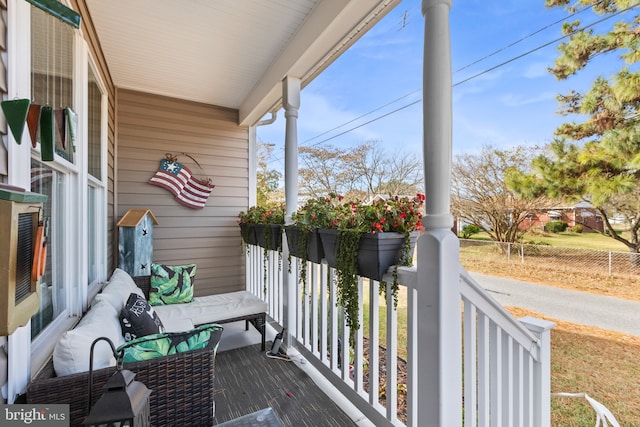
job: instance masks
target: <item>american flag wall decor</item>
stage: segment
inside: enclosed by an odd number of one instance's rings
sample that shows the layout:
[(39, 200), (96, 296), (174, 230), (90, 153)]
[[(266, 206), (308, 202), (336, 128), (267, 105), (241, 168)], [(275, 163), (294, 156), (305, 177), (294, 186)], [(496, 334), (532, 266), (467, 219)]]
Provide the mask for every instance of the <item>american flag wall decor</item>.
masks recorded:
[(215, 185), (211, 184), (210, 179), (202, 180), (195, 178), (190, 170), (184, 165), (177, 161), (177, 157), (167, 153), (166, 158), (160, 161), (160, 165), (154, 176), (149, 179), (148, 183), (154, 185), (164, 188), (170, 192), (174, 197), (176, 201), (190, 208), (197, 209), (203, 209)]

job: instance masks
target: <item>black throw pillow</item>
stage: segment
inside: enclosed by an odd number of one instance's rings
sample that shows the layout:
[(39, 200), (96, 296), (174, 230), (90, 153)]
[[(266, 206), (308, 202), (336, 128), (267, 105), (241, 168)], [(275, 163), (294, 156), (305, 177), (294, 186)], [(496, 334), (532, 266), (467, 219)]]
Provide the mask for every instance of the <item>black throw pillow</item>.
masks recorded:
[(126, 304), (122, 310), (119, 317), (125, 341), (129, 341), (143, 336), (166, 332), (159, 317), (145, 298), (135, 293), (131, 293)]

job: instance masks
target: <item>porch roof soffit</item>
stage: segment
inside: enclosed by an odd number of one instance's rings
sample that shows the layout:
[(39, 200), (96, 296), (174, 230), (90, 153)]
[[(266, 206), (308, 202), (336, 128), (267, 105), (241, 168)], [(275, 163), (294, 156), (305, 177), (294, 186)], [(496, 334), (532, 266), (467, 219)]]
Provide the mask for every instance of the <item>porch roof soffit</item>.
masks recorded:
[(242, 0), (183, 0), (179, 2), (167, 0), (109, 0), (85, 0), (112, 78), (116, 87), (194, 101), (239, 110), (239, 125), (252, 125), (268, 112), (280, 108), (282, 104), (281, 80), (287, 75), (299, 77), (304, 87), (395, 6), (401, 0)]

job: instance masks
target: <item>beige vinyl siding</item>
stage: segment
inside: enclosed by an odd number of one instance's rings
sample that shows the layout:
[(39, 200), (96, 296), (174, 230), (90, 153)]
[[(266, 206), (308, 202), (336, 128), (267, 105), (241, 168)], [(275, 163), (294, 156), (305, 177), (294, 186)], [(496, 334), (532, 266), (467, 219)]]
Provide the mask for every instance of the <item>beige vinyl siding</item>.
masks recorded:
[(84, 38), (87, 43), (90, 53), (102, 81), (106, 87), (108, 99), (108, 144), (107, 163), (108, 167), (107, 210), (107, 270), (109, 274), (117, 265), (117, 230), (115, 226), (117, 221), (115, 209), (116, 209), (114, 196), (115, 190), (114, 184), (116, 179), (114, 175), (115, 165), (116, 126), (115, 117), (115, 88), (98, 39), (95, 29), (84, 0), (72, 0), (71, 5), (82, 17), (81, 26)]
[[(117, 90), (117, 194), (118, 218), (131, 208), (149, 208), (160, 223), (154, 227), (154, 262), (169, 264), (197, 263), (196, 295), (205, 295), (244, 289), (244, 256), (237, 224), (237, 214), (248, 206), (248, 128), (237, 126), (238, 112), (234, 110), (127, 90)], [(153, 175), (167, 152), (177, 155), (179, 161), (187, 166), (197, 178), (210, 177), (215, 187), (203, 210), (191, 209), (176, 202), (168, 190), (146, 183)], [(190, 159), (180, 153), (187, 153), (197, 160), (204, 172)]]

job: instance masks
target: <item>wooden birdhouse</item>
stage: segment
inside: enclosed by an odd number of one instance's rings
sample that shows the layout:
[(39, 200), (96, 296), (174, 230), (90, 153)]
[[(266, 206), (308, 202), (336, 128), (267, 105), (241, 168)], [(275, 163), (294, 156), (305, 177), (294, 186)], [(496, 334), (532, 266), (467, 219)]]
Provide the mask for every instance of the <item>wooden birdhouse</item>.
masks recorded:
[(150, 271), (153, 254), (153, 226), (158, 224), (157, 220), (153, 214), (149, 209), (129, 209), (116, 225), (119, 227), (119, 267), (128, 273), (132, 276), (147, 276), (151, 274)]

